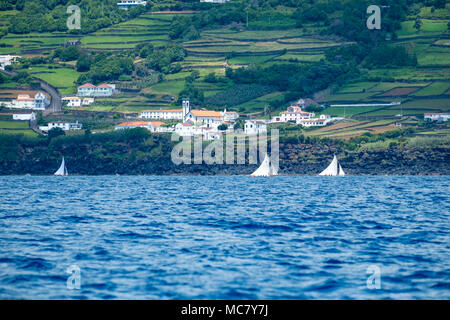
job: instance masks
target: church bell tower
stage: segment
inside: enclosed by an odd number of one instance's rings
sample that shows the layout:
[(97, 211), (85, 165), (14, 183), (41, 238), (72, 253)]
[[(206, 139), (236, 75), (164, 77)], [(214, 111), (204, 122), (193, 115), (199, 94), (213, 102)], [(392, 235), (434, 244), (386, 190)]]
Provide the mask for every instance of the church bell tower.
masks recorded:
[(183, 123), (184, 122), (187, 120), (187, 115), (190, 111), (190, 102), (188, 98), (183, 98), (182, 103)]

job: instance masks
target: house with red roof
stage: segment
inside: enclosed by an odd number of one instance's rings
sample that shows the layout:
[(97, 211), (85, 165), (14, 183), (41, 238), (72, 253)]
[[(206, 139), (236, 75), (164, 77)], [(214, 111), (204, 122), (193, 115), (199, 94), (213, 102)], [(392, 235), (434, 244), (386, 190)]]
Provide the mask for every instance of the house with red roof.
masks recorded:
[(445, 122), (450, 120), (450, 113), (425, 113), (424, 116), (424, 120), (429, 121)]
[(106, 83), (96, 86), (90, 83), (86, 83), (78, 87), (78, 91), (77, 94), (78, 96), (89, 97), (107, 97), (112, 96), (115, 92), (115, 84), (106, 84)]

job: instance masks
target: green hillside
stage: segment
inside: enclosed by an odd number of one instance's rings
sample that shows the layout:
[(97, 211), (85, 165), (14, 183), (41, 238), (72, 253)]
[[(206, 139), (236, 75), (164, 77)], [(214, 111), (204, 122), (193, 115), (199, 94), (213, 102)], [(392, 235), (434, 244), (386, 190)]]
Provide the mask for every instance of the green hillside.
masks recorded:
[[(62, 95), (76, 94), (76, 85), (87, 82), (114, 82), (121, 91), (120, 95), (105, 99), (97, 99), (96, 104), (82, 109), (87, 111), (133, 113), (147, 109), (178, 108), (180, 96), (189, 96), (195, 106), (213, 109), (231, 109), (246, 115), (265, 117), (275, 115), (299, 98), (312, 98), (324, 107), (320, 112), (351, 119), (377, 122), (400, 114), (422, 120), (424, 112), (441, 112), (450, 110), (450, 6), (443, 1), (386, 1), (387, 6), (382, 8), (382, 29), (369, 31), (366, 27), (366, 9), (370, 1), (343, 0), (339, 1), (293, 1), (263, 0), (250, 2), (235, 0), (225, 4), (208, 4), (191, 1), (150, 1), (146, 7), (126, 11), (117, 9), (114, 1), (107, 1), (100, 5), (95, 1), (81, 1), (82, 29), (77, 31), (63, 29), (67, 14), (61, 13), (68, 1), (54, 1), (38, 10), (35, 5), (41, 1), (26, 1), (23, 7), (19, 1), (9, 0), (0, 10), (0, 54), (19, 54), (25, 58), (13, 67), (21, 76), (6, 79), (0, 85), (2, 92), (20, 85), (21, 89), (31, 84), (31, 76), (43, 79), (56, 87)], [(386, 104), (399, 101), (402, 105), (365, 107), (334, 107), (340, 104)], [(41, 25), (49, 16), (57, 20), (53, 27)], [(65, 47), (67, 40), (80, 40), (78, 47)]]

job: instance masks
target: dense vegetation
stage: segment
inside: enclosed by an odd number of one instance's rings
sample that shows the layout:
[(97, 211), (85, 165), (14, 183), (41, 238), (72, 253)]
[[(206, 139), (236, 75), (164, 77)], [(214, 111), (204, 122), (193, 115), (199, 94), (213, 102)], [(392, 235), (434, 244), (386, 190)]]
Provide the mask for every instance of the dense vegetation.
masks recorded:
[(0, 10), (7, 10), (15, 9), (21, 12), (11, 17), (10, 23), (9, 32), (13, 33), (44, 32), (61, 31), (68, 32), (66, 22), (69, 16), (66, 12), (68, 5), (76, 5), (80, 7), (81, 11), (81, 30), (70, 30), (74, 33), (88, 33), (137, 16), (150, 8), (141, 6), (126, 11), (118, 9), (116, 0), (81, 0), (77, 1), (71, 0), (5, 0), (0, 2)]

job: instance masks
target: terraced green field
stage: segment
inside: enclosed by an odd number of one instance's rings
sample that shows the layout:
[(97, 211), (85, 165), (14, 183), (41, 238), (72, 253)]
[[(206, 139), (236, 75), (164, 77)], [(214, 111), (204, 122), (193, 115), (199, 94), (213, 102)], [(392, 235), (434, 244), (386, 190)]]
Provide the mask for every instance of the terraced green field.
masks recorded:
[(0, 120), (0, 129), (28, 129), (29, 127), (28, 121), (10, 121)]
[(69, 40), (76, 39), (80, 37), (72, 35), (65, 33), (58, 33), (31, 33), (23, 35), (21, 34), (9, 34), (1, 39), (1, 43), (9, 47), (0, 47), (0, 54), (19, 53), (40, 53), (53, 50), (65, 44)]
[(426, 96), (432, 96), (445, 94), (450, 88), (450, 82), (435, 82), (430, 85), (429, 85), (411, 95), (421, 97)]
[(59, 89), (60, 93), (67, 94), (74, 93), (76, 90), (75, 82), (78, 78), (81, 73), (80, 73), (73, 69), (67, 68), (55, 68), (49, 69), (48, 66), (33, 66), (30, 71), (30, 74), (46, 81), (52, 85)]
[(397, 32), (398, 38), (403, 38), (417, 36), (427, 36), (438, 35), (447, 30), (447, 24), (450, 20), (442, 20), (422, 19), (423, 24), (419, 32), (414, 27), (415, 20), (411, 20), (407, 21), (401, 23), (401, 30)]

